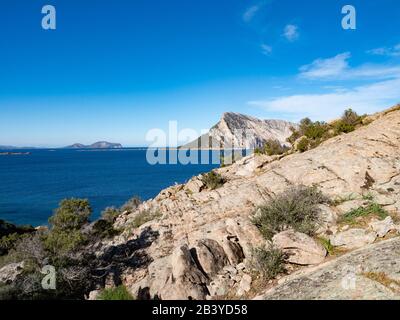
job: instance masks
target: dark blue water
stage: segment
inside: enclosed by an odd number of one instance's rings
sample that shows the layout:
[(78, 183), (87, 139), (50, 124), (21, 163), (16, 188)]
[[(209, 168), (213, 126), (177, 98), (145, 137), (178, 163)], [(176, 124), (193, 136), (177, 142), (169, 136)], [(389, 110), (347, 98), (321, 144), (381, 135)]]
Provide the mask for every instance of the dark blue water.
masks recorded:
[(101, 211), (108, 206), (119, 206), (135, 195), (144, 200), (155, 197), (163, 189), (176, 183), (183, 183), (193, 176), (203, 172), (209, 171), (218, 165), (151, 165), (147, 163), (145, 150), (132, 149), (97, 151), (60, 150), (23, 150), (23, 152), (29, 151), (31, 155), (14, 155), (0, 156), (0, 219), (20, 224), (42, 225), (47, 223), (48, 218), (61, 200), (65, 198), (77, 197), (89, 199), (94, 211), (93, 218), (98, 217)]

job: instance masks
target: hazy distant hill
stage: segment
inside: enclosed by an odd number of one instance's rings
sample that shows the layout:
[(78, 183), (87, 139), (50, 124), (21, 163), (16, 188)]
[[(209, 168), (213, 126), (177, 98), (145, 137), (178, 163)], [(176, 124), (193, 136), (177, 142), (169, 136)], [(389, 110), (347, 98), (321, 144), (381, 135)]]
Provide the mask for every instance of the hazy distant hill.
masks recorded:
[(64, 148), (71, 149), (120, 149), (124, 147), (121, 144), (117, 143), (112, 143), (104, 141), (99, 141), (101, 142), (96, 142), (90, 145), (84, 145), (80, 143), (76, 143), (72, 145), (66, 147)]
[[(210, 145), (219, 147), (232, 145), (236, 148), (245, 148), (250, 146), (257, 147), (263, 146), (266, 141), (270, 139), (277, 140), (282, 144), (288, 144), (286, 140), (293, 132), (289, 129), (292, 127), (297, 127), (297, 125), (288, 121), (278, 120), (263, 120), (237, 113), (229, 112), (223, 114), (222, 118), (216, 125), (211, 128), (209, 132), (192, 142), (180, 147), (189, 149), (194, 148), (208, 149), (207, 145)], [(247, 134), (251, 136), (243, 137), (243, 134)]]

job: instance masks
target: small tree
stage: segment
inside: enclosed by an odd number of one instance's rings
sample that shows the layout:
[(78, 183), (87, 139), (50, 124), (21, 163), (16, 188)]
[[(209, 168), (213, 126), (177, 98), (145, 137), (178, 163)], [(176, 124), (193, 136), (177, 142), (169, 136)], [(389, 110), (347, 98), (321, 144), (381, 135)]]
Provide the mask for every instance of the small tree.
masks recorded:
[(60, 206), (55, 211), (54, 215), (49, 218), (49, 222), (52, 226), (53, 229), (68, 231), (69, 230), (80, 229), (84, 224), (88, 223), (92, 210), (88, 200), (86, 199), (78, 199), (72, 198), (70, 199), (65, 199), (60, 202)]

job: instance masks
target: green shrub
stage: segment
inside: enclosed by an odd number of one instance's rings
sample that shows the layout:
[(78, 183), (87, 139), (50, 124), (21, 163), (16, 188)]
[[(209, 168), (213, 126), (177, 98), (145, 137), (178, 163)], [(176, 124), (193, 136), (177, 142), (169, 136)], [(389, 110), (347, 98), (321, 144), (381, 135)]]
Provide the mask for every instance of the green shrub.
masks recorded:
[(80, 230), (71, 230), (67, 231), (61, 230), (52, 230), (43, 238), (44, 242), (44, 246), (48, 252), (52, 255), (56, 256), (60, 256), (65, 255), (75, 250), (86, 242), (86, 237), (82, 234)]
[(326, 203), (330, 200), (322, 194), (316, 187), (308, 187), (300, 185), (300, 186), (293, 187), (282, 193), (274, 197), (267, 203), (263, 206), (258, 208), (252, 220), (266, 239), (270, 239), (276, 234), (287, 229), (292, 228), (297, 231), (310, 235), (313, 235), (318, 225), (320, 211), (318, 204)]
[(128, 291), (125, 286), (121, 285), (119, 287), (113, 288), (105, 289), (98, 295), (97, 300), (134, 300), (133, 296)]
[(352, 210), (346, 213), (340, 217), (338, 223), (341, 224), (356, 224), (359, 217), (360, 218), (365, 217), (373, 215), (383, 220), (384, 219), (388, 216), (388, 212), (380, 205), (376, 203), (372, 203), (366, 207), (360, 207)]
[(117, 235), (121, 232), (120, 231), (115, 229), (113, 223), (113, 222), (107, 220), (101, 219), (99, 219), (93, 223), (93, 226), (91, 231), (90, 234), (92, 237), (91, 241), (96, 241), (96, 239), (100, 239), (109, 238)]
[(203, 175), (201, 180), (208, 189), (213, 190), (214, 190), (220, 187), (225, 183), (225, 179), (219, 174), (213, 171)]
[(134, 228), (137, 228), (146, 223), (160, 217), (161, 216), (160, 212), (156, 211), (156, 212), (147, 211), (143, 211), (136, 214), (131, 223), (130, 226)]
[(318, 238), (318, 239), (322, 245), (326, 250), (329, 256), (330, 255), (334, 255), (335, 253), (335, 247), (332, 245), (330, 240), (322, 237)]
[(310, 123), (307, 127), (303, 128), (304, 132), (300, 132), (303, 133), (301, 134), (312, 140), (321, 139), (325, 136), (328, 131), (329, 127), (326, 123), (317, 121), (317, 122)]
[(344, 133), (348, 133), (354, 131), (358, 125), (362, 124), (363, 117), (360, 116), (355, 112), (351, 109), (346, 109), (348, 110), (345, 110), (340, 120), (339, 120), (334, 123), (334, 127), (336, 132), (336, 134)]
[(137, 196), (135, 196), (129, 200), (121, 207), (120, 211), (122, 212), (127, 211), (132, 212), (136, 210), (142, 202), (140, 198)]
[(55, 212), (53, 216), (49, 218), (49, 222), (52, 226), (53, 229), (65, 230), (69, 230), (80, 229), (84, 224), (88, 223), (92, 210), (89, 203), (87, 199), (65, 199), (60, 202), (59, 208), (55, 210)]
[(115, 222), (116, 218), (121, 214), (121, 211), (118, 209), (114, 207), (108, 207), (102, 211), (101, 215), (102, 219), (106, 221), (111, 223)]
[(286, 256), (281, 250), (271, 247), (267, 249), (263, 248), (257, 248), (253, 250), (252, 259), (252, 267), (256, 270), (262, 275), (265, 280), (269, 280), (275, 278), (279, 274), (285, 272), (284, 262), (285, 263)]
[(264, 147), (265, 153), (270, 156), (275, 155), (279, 155), (283, 154), (289, 150), (289, 148), (283, 145), (277, 140), (270, 139), (266, 141)]
[(304, 152), (308, 150), (310, 146), (310, 142), (308, 138), (306, 137), (304, 137), (298, 141), (296, 147), (297, 151)]
[(16, 244), (24, 238), (30, 235), (28, 234), (23, 234), (13, 233), (6, 236), (4, 236), (1, 238), (0, 239), (0, 256), (7, 254), (10, 250), (14, 248)]

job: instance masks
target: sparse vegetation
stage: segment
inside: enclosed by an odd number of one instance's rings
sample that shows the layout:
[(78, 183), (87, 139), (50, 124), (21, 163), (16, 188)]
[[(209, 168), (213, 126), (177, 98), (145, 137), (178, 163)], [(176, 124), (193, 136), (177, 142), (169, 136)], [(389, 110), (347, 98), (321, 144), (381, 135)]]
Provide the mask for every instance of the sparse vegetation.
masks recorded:
[(271, 247), (267, 249), (263, 248), (257, 248), (253, 250), (252, 259), (252, 264), (253, 268), (259, 272), (265, 280), (269, 280), (275, 278), (279, 274), (285, 272), (284, 262), (285, 263), (286, 256), (281, 250)]
[(142, 202), (140, 198), (137, 196), (135, 196), (129, 200), (121, 207), (120, 211), (121, 213), (126, 211), (131, 212), (135, 211), (139, 206)]
[(134, 300), (133, 296), (131, 295), (125, 286), (121, 285), (117, 287), (105, 289), (98, 295), (97, 300)]
[(318, 225), (318, 222), (320, 210), (318, 204), (326, 203), (330, 200), (325, 196), (315, 187), (308, 187), (300, 185), (289, 189), (283, 193), (276, 196), (263, 206), (257, 209), (252, 221), (259, 229), (266, 239), (270, 239), (276, 234), (287, 229), (292, 228), (297, 231), (311, 235), (313, 235)]
[(319, 241), (326, 250), (328, 254), (329, 255), (331, 256), (335, 255), (335, 247), (331, 244), (330, 240), (322, 237), (319, 237), (318, 239)]
[(312, 149), (316, 147), (326, 140), (342, 133), (348, 133), (355, 130), (358, 127), (363, 125), (363, 120), (366, 116), (360, 116), (351, 109), (345, 110), (345, 111), (340, 119), (331, 123), (327, 123), (318, 121), (314, 122), (307, 118), (300, 120), (299, 129), (291, 128), (292, 134), (287, 140), (289, 142), (294, 146), (296, 151), (303, 152)]
[(384, 219), (388, 216), (388, 212), (380, 205), (376, 203), (372, 203), (366, 207), (360, 207), (356, 209), (354, 209), (348, 212), (341, 216), (338, 222), (340, 224), (345, 224), (354, 225), (358, 223), (360, 219), (361, 218), (373, 216), (383, 220)]
[(345, 110), (340, 120), (337, 121), (333, 123), (333, 125), (336, 134), (344, 133), (348, 133), (354, 131), (357, 127), (358, 126), (362, 125), (362, 120), (366, 117), (364, 116), (360, 116), (355, 112), (351, 109), (346, 109), (348, 110)]
[(296, 149), (296, 150), (302, 153), (308, 150), (309, 150), (310, 146), (310, 141), (307, 137), (303, 137), (297, 142)]
[(121, 214), (121, 210), (117, 209), (119, 208), (111, 207), (106, 207), (108, 208), (104, 209), (101, 215), (102, 219), (108, 222), (113, 223), (117, 217)]
[(382, 272), (365, 272), (361, 274), (367, 278), (381, 284), (392, 291), (396, 292), (400, 292), (400, 281), (393, 279), (390, 278), (386, 273)]
[(270, 156), (275, 155), (279, 155), (283, 154), (289, 150), (289, 148), (288, 147), (283, 145), (277, 140), (270, 139), (266, 141), (264, 147), (265, 153)]
[(146, 223), (160, 217), (161, 215), (161, 213), (157, 211), (154, 212), (150, 211), (144, 211), (137, 213), (134, 218), (130, 224), (130, 227), (135, 228), (137, 228)]
[(214, 190), (220, 187), (225, 183), (225, 179), (219, 174), (214, 171), (212, 171), (203, 175), (201, 181), (203, 182), (207, 189), (212, 190)]

